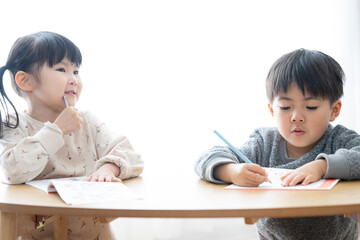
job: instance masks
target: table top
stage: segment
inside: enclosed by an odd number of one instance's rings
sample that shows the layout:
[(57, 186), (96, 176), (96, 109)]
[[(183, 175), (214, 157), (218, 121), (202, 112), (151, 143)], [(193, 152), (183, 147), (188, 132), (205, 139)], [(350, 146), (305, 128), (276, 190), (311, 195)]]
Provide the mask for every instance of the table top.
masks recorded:
[(298, 191), (290, 190), (286, 191), (276, 190), (224, 190), (225, 185), (219, 185), (208, 183), (200, 179), (193, 173), (163, 174), (159, 173), (155, 174), (145, 174), (144, 176), (124, 181), (126, 185), (136, 193), (141, 195), (144, 199), (127, 201), (109, 202), (87, 205), (66, 205), (57, 194), (48, 194), (27, 185), (12, 185), (0, 184), (0, 211), (30, 214), (82, 216), (116, 217), (190, 218), (213, 217), (284, 217), (333, 215), (360, 212), (360, 181), (340, 182), (331, 190), (327, 191), (302, 190)]

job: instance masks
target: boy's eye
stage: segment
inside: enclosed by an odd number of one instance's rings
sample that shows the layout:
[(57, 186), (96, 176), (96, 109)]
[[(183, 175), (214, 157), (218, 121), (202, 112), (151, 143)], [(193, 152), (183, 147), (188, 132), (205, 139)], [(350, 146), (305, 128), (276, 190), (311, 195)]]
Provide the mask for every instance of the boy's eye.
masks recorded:
[(65, 72), (65, 69), (63, 68), (59, 68), (57, 69), (56, 70), (56, 71), (63, 72)]
[(319, 107), (313, 106), (307, 106), (306, 108), (309, 110), (315, 110)]
[(79, 70), (75, 70), (74, 73), (76, 75), (80, 74), (79, 73)]
[(289, 110), (291, 108), (289, 107), (284, 107), (280, 106), (280, 108), (279, 106), (280, 110)]

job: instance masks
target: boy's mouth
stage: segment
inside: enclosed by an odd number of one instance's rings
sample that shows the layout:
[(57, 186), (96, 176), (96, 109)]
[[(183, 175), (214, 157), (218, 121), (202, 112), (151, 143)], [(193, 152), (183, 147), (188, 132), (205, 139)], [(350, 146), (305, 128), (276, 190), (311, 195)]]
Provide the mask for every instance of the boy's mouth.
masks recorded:
[(303, 130), (299, 128), (295, 128), (292, 132), (295, 136), (300, 136), (304, 134), (306, 132), (304, 131)]

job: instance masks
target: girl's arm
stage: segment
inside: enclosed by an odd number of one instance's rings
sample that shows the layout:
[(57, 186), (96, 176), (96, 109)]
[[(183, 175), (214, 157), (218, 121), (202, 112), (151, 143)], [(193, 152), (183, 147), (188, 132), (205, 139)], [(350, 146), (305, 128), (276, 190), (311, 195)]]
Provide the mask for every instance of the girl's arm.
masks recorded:
[(28, 128), (27, 124), (21, 123), (17, 129), (6, 128), (0, 141), (1, 155), (1, 165), (4, 176), (4, 181), (11, 184), (18, 184), (30, 181), (38, 176), (43, 170), (48, 162), (48, 159), (54, 155), (64, 144), (61, 130), (54, 124), (47, 122), (35, 135), (31, 136), (27, 135)]
[[(112, 133), (103, 122), (101, 122), (94, 116), (87, 111), (86, 115), (89, 121), (92, 134), (94, 141), (95, 139), (96, 148), (98, 155), (98, 160), (95, 166), (94, 174), (98, 175), (98, 171), (103, 171), (105, 167), (107, 172), (109, 166), (115, 176), (116, 171), (112, 168), (114, 165), (118, 167), (118, 173), (117, 177), (121, 179), (125, 179), (139, 176), (143, 170), (144, 164), (139, 153), (135, 152), (127, 137), (121, 136), (114, 137)], [(107, 165), (110, 163), (112, 165)]]

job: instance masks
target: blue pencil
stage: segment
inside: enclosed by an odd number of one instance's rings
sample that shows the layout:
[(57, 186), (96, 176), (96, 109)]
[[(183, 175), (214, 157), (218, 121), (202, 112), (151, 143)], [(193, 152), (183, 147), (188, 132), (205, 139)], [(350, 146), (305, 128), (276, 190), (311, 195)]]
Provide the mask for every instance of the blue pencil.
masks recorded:
[(235, 152), (235, 154), (236, 154), (247, 163), (251, 163), (253, 162), (249, 159), (235, 147), (229, 142), (219, 133), (215, 130), (214, 129), (214, 133), (228, 145), (231, 150)]
[[(236, 154), (241, 158), (247, 163), (248, 163), (252, 164), (253, 162), (249, 159), (240, 151), (229, 142), (219, 133), (215, 130), (214, 129), (214, 133), (219, 137), (228, 145), (231, 150), (235, 152), (235, 154)], [(267, 179), (268, 182), (273, 183), (269, 180), (271, 179)]]

